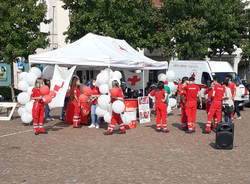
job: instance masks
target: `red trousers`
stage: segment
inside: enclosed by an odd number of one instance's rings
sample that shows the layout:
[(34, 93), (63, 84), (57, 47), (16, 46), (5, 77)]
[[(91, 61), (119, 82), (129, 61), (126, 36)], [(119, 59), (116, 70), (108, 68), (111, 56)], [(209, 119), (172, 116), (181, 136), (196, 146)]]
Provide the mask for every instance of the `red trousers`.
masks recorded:
[(197, 108), (197, 102), (195, 101), (187, 101), (185, 108), (186, 110), (187, 119), (188, 125), (188, 129), (191, 130), (195, 129), (196, 118)]
[(221, 122), (221, 115), (222, 109), (222, 105), (221, 101), (213, 101), (210, 107), (208, 115), (208, 121), (206, 125), (206, 130), (209, 131), (211, 130), (211, 123), (214, 116), (215, 118), (214, 127), (216, 128), (218, 122)]
[(117, 123), (118, 124), (120, 125), (120, 131), (126, 131), (125, 125), (124, 125), (122, 120), (120, 116), (121, 115), (113, 112), (112, 111), (112, 116), (110, 124), (108, 128), (108, 132), (113, 132), (114, 129)]
[(44, 110), (45, 106), (44, 102), (36, 100), (33, 105), (32, 111), (33, 121), (33, 127), (35, 132), (45, 132), (44, 125), (44, 117), (45, 115)]
[(73, 127), (79, 127), (80, 123), (80, 120), (81, 110), (77, 102), (75, 101), (73, 101), (74, 108), (73, 123)]
[[(157, 114), (156, 121), (156, 129), (159, 130), (160, 130), (162, 126), (163, 131), (167, 131), (167, 104), (162, 102), (163, 103), (157, 103), (155, 104), (156, 116)], [(162, 121), (162, 125), (161, 127), (161, 123)]]
[(181, 127), (182, 129), (187, 127), (187, 119), (186, 110), (184, 105), (181, 105)]

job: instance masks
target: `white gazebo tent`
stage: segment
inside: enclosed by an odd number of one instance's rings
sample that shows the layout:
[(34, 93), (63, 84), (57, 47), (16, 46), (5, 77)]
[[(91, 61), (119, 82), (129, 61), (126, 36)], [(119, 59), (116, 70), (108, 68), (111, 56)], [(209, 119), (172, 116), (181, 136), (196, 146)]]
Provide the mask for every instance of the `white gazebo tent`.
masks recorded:
[(80, 39), (74, 42), (56, 50), (49, 51), (47, 52), (29, 56), (29, 64), (43, 64), (67, 66), (77, 66), (85, 68), (102, 68), (107, 67), (121, 69), (128, 69), (133, 70), (139, 69), (143, 70), (143, 77), (144, 75), (144, 70), (158, 70), (167, 69), (168, 66), (168, 62), (158, 62), (147, 57), (143, 55), (130, 46), (125, 40), (121, 40), (89, 33)]
[(47, 52), (29, 56), (29, 64), (39, 64), (76, 65), (84, 67), (109, 67), (114, 68), (135, 69), (152, 70), (156, 70), (167, 69), (167, 62), (158, 62), (146, 57), (131, 47), (125, 40), (121, 40), (89, 33), (80, 39), (76, 41), (61, 48)]

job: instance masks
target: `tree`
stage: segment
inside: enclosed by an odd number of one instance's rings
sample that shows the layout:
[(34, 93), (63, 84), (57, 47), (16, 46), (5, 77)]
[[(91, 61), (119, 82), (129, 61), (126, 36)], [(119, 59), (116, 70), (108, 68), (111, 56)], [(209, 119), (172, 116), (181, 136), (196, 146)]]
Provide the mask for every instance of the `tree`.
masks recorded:
[(68, 41), (72, 42), (77, 40), (86, 34), (90, 32), (120, 39), (124, 39), (135, 48), (138, 47), (143, 48), (147, 48), (151, 49), (159, 47), (159, 43), (156, 38), (157, 26), (157, 21), (158, 17), (157, 13), (158, 9), (154, 7), (151, 0), (125, 0), (127, 1), (121, 0), (61, 0), (65, 3), (64, 8), (70, 11), (70, 25), (69, 30), (65, 32)]
[(209, 56), (221, 55), (226, 52), (230, 54), (234, 51), (234, 45), (239, 46), (243, 35), (245, 31), (244, 16), (245, 16), (244, 11), (245, 3), (243, 3), (239, 0), (201, 0), (162, 0), (163, 5), (162, 10), (166, 26), (170, 26), (172, 31), (172, 39), (174, 43), (170, 44), (171, 48), (165, 44), (165, 53), (168, 53), (170, 49), (170, 54), (174, 55), (173, 50), (177, 53), (179, 59), (204, 58), (206, 55)]
[(16, 58), (20, 56), (23, 57), (28, 58), (28, 55), (33, 54), (37, 48), (44, 48), (48, 45), (47, 34), (41, 33), (39, 27), (41, 22), (47, 23), (49, 22), (45, 17), (47, 11), (45, 2), (38, 3), (38, 0), (21, 0), (23, 1), (15, 0), (1, 0), (0, 3), (0, 58), (4, 60), (5, 63), (11, 64), (16, 61)]

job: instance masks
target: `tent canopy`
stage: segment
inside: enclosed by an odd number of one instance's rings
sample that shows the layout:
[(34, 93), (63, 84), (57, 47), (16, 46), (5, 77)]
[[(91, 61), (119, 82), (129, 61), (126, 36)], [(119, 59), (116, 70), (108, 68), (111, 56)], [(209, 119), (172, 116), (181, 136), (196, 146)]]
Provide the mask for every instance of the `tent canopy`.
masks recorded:
[(158, 62), (147, 57), (146, 57), (131, 47), (125, 40), (121, 40), (89, 33), (73, 43), (69, 44), (64, 47), (51, 51), (34, 55), (29, 55), (29, 64), (46, 64), (69, 65), (76, 65), (86, 67), (111, 67), (115, 68), (138, 69), (154, 70), (167, 69), (167, 62)]

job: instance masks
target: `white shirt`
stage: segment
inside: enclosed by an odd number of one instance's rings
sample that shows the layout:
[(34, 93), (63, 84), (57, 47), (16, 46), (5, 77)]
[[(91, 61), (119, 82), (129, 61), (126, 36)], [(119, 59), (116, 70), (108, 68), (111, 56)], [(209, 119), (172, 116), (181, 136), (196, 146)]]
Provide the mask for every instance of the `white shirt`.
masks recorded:
[(241, 101), (242, 99), (241, 95), (242, 97), (242, 91), (239, 86), (237, 87), (236, 88), (235, 96), (234, 100)]
[(228, 98), (223, 100), (223, 104), (231, 106), (234, 105), (231, 92), (230, 88), (226, 87), (225, 94), (227, 98), (228, 96)]

